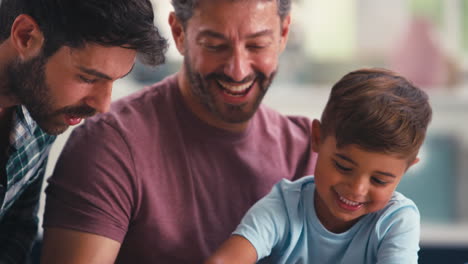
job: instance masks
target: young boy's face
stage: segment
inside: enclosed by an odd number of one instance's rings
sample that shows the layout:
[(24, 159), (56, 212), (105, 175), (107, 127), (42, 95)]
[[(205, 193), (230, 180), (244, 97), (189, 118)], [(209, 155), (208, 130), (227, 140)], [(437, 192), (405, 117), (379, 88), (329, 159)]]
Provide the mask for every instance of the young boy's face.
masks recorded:
[[(318, 157), (315, 172), (316, 193), (314, 202), (317, 215), (324, 226), (331, 231), (338, 233), (343, 232), (352, 226), (361, 216), (380, 210), (386, 206), (399, 182), (408, 167), (408, 160), (385, 154), (366, 151), (355, 145), (350, 145), (337, 149), (335, 136), (327, 136), (324, 140), (313, 144), (313, 150), (318, 153)], [(315, 141), (318, 138), (314, 136)]]

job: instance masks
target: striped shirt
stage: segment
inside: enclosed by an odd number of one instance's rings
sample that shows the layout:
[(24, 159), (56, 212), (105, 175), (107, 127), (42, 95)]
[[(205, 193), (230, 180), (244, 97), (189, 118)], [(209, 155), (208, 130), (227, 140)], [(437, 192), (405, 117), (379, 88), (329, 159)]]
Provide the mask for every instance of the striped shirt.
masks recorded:
[(37, 214), (41, 189), (48, 155), (50, 148), (56, 137), (46, 134), (31, 117), (24, 106), (17, 106), (13, 115), (12, 125), (7, 152), (7, 157), (6, 168), (1, 169), (0, 194), (0, 264), (9, 263), (24, 263), (26, 260), (37, 233), (37, 225), (38, 221)]

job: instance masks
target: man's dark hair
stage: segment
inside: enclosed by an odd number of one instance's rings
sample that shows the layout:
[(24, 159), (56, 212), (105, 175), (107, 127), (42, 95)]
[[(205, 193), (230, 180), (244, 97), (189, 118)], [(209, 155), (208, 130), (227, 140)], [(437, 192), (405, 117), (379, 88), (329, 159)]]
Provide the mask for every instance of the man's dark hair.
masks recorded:
[[(198, 5), (201, 0), (171, 0), (172, 4), (174, 8), (176, 17), (180, 20), (183, 26), (185, 27), (187, 22), (193, 15), (194, 10)], [(278, 15), (280, 16), (281, 22), (288, 15), (291, 9), (291, 0), (262, 0), (265, 1), (276, 1), (278, 8)], [(218, 0), (210, 0), (213, 1), (220, 1)], [(238, 1), (236, 0), (230, 0), (233, 1)], [(253, 0), (256, 1), (261, 1), (259, 0)]]
[(63, 46), (68, 46), (72, 48), (83, 48), (87, 42), (105, 46), (118, 46), (136, 50), (143, 63), (150, 65), (157, 65), (164, 62), (164, 53), (167, 47), (167, 42), (160, 34), (154, 23), (153, 9), (150, 0), (0, 0), (0, 43), (6, 40), (10, 35), (12, 25), (17, 16), (24, 14), (31, 16), (39, 26), (44, 36), (45, 41), (43, 49), (43, 54), (47, 59)]
[(321, 118), (321, 135), (322, 139), (330, 135), (335, 136), (337, 141), (337, 147), (343, 147), (348, 145), (355, 144), (366, 150), (392, 154), (405, 158), (415, 159), (419, 148), (423, 143), (428, 125), (432, 116), (432, 111), (427, 94), (403, 77), (391, 71), (383, 69), (360, 69), (346, 75), (333, 86), (329, 99)]

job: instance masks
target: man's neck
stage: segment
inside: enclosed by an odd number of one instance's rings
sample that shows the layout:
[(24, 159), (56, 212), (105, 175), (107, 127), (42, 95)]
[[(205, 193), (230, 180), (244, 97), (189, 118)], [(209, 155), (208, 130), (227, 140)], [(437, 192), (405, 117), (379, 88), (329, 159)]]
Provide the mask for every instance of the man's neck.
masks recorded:
[(9, 143), (9, 137), (11, 130), (12, 126), (12, 122), (14, 107), (9, 107), (11, 108), (0, 108), (0, 159), (2, 159), (7, 147)]
[(7, 71), (7, 67), (15, 58), (17, 56), (15, 51), (10, 44), (10, 39), (8, 39), (1, 43), (0, 44), (0, 181), (3, 181), (2, 177), (4, 177), (4, 170), (6, 163), (8, 159), (7, 154), (7, 149), (9, 145), (9, 140), (12, 127), (12, 120), (13, 116), (14, 106), (19, 104), (18, 100), (13, 94), (10, 87), (8, 77)]
[(16, 96), (15, 97), (9, 86), (9, 81), (4, 68), (3, 69), (1, 64), (0, 67), (0, 115), (2, 114), (1, 112), (14, 106), (20, 104)]
[(11, 122), (13, 113), (13, 107), (5, 108), (0, 107), (0, 135), (4, 135), (4, 133), (7, 133), (8, 135), (11, 126)]

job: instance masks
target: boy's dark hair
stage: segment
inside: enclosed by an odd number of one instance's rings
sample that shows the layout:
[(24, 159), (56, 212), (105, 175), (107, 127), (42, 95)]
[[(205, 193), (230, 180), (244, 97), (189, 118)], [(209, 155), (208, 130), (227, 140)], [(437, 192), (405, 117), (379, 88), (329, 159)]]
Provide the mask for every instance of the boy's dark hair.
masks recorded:
[[(187, 22), (193, 15), (194, 10), (198, 5), (201, 0), (171, 0), (172, 4), (174, 8), (176, 17), (179, 19), (184, 27), (186, 26)], [(276, 1), (278, 8), (278, 14), (282, 22), (289, 13), (291, 8), (291, 0), (267, 0), (270, 1)], [(211, 0), (214, 1), (220, 1), (218, 0)], [(237, 0), (230, 0), (235, 1)]]
[(82, 48), (87, 43), (93, 43), (105, 46), (118, 46), (136, 50), (142, 62), (151, 65), (157, 65), (164, 62), (164, 53), (167, 47), (167, 42), (160, 34), (154, 23), (153, 9), (150, 0), (0, 0), (0, 43), (6, 40), (10, 35), (12, 25), (17, 16), (24, 14), (31, 16), (39, 26), (44, 36), (45, 41), (43, 49), (43, 54), (47, 59), (63, 46), (68, 46), (72, 48)]
[(432, 110), (426, 93), (415, 86), (403, 77), (391, 71), (383, 69), (360, 69), (346, 75), (333, 86), (329, 99), (321, 118), (321, 135), (322, 139), (330, 135), (335, 136), (338, 148), (352, 144), (356, 144), (365, 150), (392, 154), (402, 158), (415, 158), (424, 140), (427, 128), (432, 116)]

